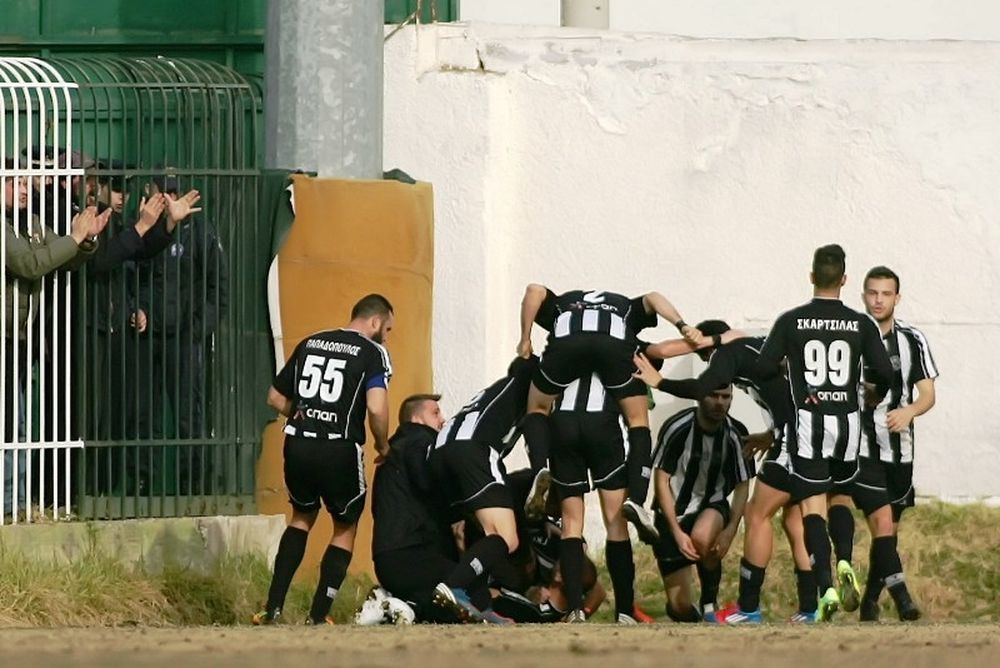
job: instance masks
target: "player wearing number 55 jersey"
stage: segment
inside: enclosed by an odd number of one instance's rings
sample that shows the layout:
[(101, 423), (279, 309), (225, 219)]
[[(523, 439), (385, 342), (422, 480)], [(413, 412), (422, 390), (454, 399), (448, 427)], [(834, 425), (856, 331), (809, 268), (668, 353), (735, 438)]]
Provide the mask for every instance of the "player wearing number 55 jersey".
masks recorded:
[(284, 474), (294, 514), (280, 542), (265, 610), (255, 616), (254, 623), (261, 624), (277, 622), (293, 576), (304, 555), (307, 537), (319, 513), (321, 499), (333, 519), (333, 536), (321, 563), (320, 578), (310, 612), (311, 623), (324, 623), (351, 560), (357, 522), (363, 510), (366, 490), (362, 451), (366, 436), (364, 421), (367, 414), (377, 451), (382, 458), (388, 453), (388, 412), (387, 389), (391, 371), (390, 357), (382, 345), (393, 325), (393, 308), (384, 297), (374, 294), (362, 298), (353, 308), (350, 322), (346, 328), (317, 332), (304, 339), (275, 378), (267, 401), (285, 417)]
[(756, 488), (746, 512), (747, 527), (741, 571), (739, 607), (719, 615), (730, 624), (760, 620), (759, 596), (772, 546), (771, 516), (789, 501), (798, 501), (802, 511), (805, 542), (821, 597), (816, 617), (820, 621), (828, 620), (841, 604), (838, 594), (832, 586), (830, 544), (826, 529), (827, 495), (836, 483), (850, 482), (857, 474), (857, 456), (861, 426), (859, 389), (863, 362), (868, 369), (879, 400), (887, 391), (892, 369), (876, 323), (868, 316), (847, 307), (838, 299), (845, 280), (845, 253), (839, 245), (828, 245), (815, 250), (811, 279), (814, 286), (814, 299), (781, 315), (774, 324), (760, 352), (757, 369), (761, 377), (778, 375), (785, 360), (795, 410), (792, 421), (786, 426), (781, 444), (773, 448), (762, 466)]

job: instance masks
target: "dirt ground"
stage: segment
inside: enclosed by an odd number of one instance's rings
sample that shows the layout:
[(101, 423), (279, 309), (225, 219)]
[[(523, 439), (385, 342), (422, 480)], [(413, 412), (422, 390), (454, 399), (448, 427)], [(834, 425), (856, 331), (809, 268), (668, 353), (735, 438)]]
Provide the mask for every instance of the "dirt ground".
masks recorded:
[(1000, 665), (1000, 625), (903, 625), (809, 627), (778, 625), (752, 628), (686, 627), (667, 625), (637, 627), (591, 624), (578, 626), (454, 627), (363, 628), (350, 626), (315, 628), (291, 626), (258, 629), (247, 627), (182, 628), (52, 629), (0, 630), (0, 665), (30, 668), (36, 666), (170, 666), (174, 668), (332, 666), (371, 668), (408, 666), (416, 668), (527, 667), (544, 665), (589, 668), (682, 666), (686, 668), (732, 666), (738, 660), (744, 665), (770, 668), (836, 666), (928, 668)]

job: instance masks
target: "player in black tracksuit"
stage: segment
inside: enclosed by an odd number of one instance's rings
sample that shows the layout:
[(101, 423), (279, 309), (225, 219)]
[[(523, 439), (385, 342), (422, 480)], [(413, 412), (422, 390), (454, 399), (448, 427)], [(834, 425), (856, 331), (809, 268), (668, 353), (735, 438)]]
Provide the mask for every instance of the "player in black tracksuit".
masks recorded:
[[(438, 436), (438, 431), (433, 424), (425, 424), (404, 419), (409, 399), (403, 402), (399, 428), (389, 440), (389, 453), (376, 470), (372, 488), (372, 510), (374, 522), (372, 549), (376, 576), (383, 587), (397, 597), (413, 603), (417, 620), (442, 623), (456, 620), (453, 615), (432, 604), (434, 588), (452, 572), (458, 563), (458, 551), (450, 530), (445, 500), (438, 495), (430, 475), (427, 456)], [(469, 594), (484, 607), (489, 606), (489, 593), (482, 582)]]
[(348, 327), (314, 333), (300, 342), (282, 370), (277, 374), (269, 391), (268, 403), (286, 417), (284, 455), (285, 481), (293, 511), (292, 518), (280, 542), (266, 608), (254, 617), (254, 624), (271, 624), (280, 617), (288, 587), (303, 557), (309, 532), (323, 503), (333, 518), (333, 535), (321, 563), (319, 581), (308, 619), (315, 624), (324, 623), (351, 560), (357, 523), (363, 511), (366, 493), (363, 457), (366, 414), (375, 442), (375, 450), (383, 457), (389, 454), (387, 385), (392, 372), (388, 353), (382, 345), (393, 325), (393, 307), (381, 295), (368, 295), (355, 304)]

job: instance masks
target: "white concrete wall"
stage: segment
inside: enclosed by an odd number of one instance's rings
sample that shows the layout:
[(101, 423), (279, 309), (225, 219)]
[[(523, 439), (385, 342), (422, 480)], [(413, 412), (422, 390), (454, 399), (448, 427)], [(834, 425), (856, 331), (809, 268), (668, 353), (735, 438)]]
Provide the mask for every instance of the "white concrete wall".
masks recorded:
[[(588, 287), (637, 294), (655, 288), (673, 299), (689, 322), (720, 316), (739, 326), (766, 327), (780, 311), (810, 298), (808, 274), (813, 248), (839, 241), (848, 253), (847, 303), (860, 308), (861, 276), (874, 264), (888, 264), (902, 276), (900, 315), (926, 332), (941, 370), (937, 408), (918, 422), (916, 481), (919, 493), (955, 499), (1000, 497), (1000, 414), (990, 396), (1000, 381), (1000, 88), (1000, 45), (980, 43), (863, 43), (782, 41), (702, 41), (548, 28), (526, 30), (478, 25), (443, 25), (404, 31), (386, 45), (385, 163), (434, 183), (436, 196), (435, 380), (451, 411), (504, 370), (517, 343), (519, 298), (525, 282), (542, 281), (557, 290)], [(653, 428), (681, 404), (661, 397)], [(758, 425), (755, 408), (741, 399), (737, 414)], [(670, 367), (674, 377), (691, 372), (691, 360)], [(671, 327), (660, 327), (652, 336), (676, 336)]]
[[(957, 40), (1000, 40), (1000, 4), (993, 0), (840, 0), (833, 2), (826, 0), (609, 0), (610, 28), (619, 31), (654, 32), (703, 38), (757, 38), (790, 37), (802, 39), (849, 39), (868, 38), (908, 40), (946, 39)], [(539, 26), (560, 24), (560, 0), (460, 0), (460, 16), (462, 20)]]

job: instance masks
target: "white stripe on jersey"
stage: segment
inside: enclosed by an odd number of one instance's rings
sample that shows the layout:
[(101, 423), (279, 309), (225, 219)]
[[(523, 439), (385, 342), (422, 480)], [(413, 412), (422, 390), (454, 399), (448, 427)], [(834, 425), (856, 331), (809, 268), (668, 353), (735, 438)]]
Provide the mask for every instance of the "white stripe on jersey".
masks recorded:
[(594, 310), (585, 310), (582, 314), (582, 331), (589, 332), (594, 332), (598, 331), (599, 321), (599, 312)]
[(456, 440), (469, 440), (473, 435), (478, 424), (480, 412), (476, 411), (465, 415), (459, 428), (455, 436)]
[(567, 386), (557, 407), (557, 410), (571, 411), (574, 409), (578, 394), (580, 390), (581, 379), (576, 379)]
[[(835, 458), (837, 443), (841, 438), (840, 419), (845, 417), (847, 422), (846, 448), (840, 460), (847, 462), (856, 460), (860, 444), (861, 428), (860, 413), (855, 412), (844, 415), (826, 415), (800, 409), (796, 413), (796, 432), (797, 440), (796, 455), (805, 459)], [(822, 435), (820, 443), (815, 443), (813, 434), (815, 421), (822, 421)]]
[(591, 378), (590, 392), (588, 396), (586, 410), (589, 412), (602, 412), (605, 404), (605, 390), (598, 377), (595, 373)]
[(553, 333), (556, 338), (563, 337), (569, 335), (572, 316), (572, 312), (568, 311), (562, 313), (557, 317)]
[(626, 328), (624, 319), (616, 314), (611, 314), (611, 318), (610, 335), (615, 338), (623, 340), (626, 338)]
[(927, 377), (931, 379), (936, 379), (939, 375), (938, 370), (925, 335), (918, 329), (902, 321), (895, 320), (895, 328), (912, 335), (917, 344), (920, 354), (920, 362)]

